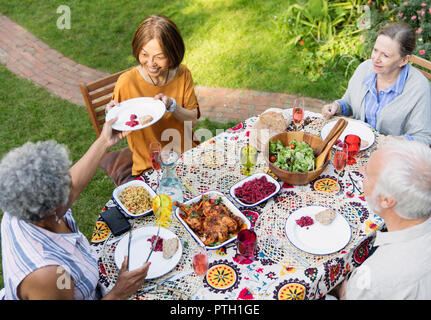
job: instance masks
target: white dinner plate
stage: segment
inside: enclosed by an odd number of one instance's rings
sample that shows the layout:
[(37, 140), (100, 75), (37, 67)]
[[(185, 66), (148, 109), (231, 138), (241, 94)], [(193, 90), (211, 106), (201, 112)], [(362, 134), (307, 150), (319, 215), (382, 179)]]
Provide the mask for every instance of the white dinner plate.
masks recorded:
[[(360, 151), (366, 150), (368, 148), (373, 144), (375, 140), (375, 136), (369, 125), (361, 121), (352, 119), (346, 119), (348, 122), (348, 124), (342, 133), (339, 138), (340, 140), (344, 141), (345, 136), (349, 134), (354, 134), (358, 136), (363, 140), (369, 144), (366, 146), (361, 148)], [(321, 139), (325, 139), (337, 121), (333, 121), (326, 124), (321, 130)], [(334, 143), (334, 149), (336, 146)]]
[[(318, 222), (315, 218), (316, 214), (329, 208), (327, 208), (320, 206), (307, 206), (294, 211), (286, 220), (285, 229), (286, 236), (293, 245), (302, 251), (316, 255), (326, 255), (331, 254), (343, 249), (350, 242), (351, 236), (351, 229), (346, 219), (338, 213), (332, 222), (328, 225), (324, 225)], [(304, 216), (308, 216), (312, 218), (314, 222), (312, 225), (305, 227), (301, 227), (295, 221)]]
[[(152, 201), (156, 194), (153, 189), (149, 186), (143, 181), (141, 180), (133, 180), (128, 182), (121, 185), (114, 189), (113, 194), (113, 199), (115, 203), (119, 206), (121, 210), (129, 216), (134, 218), (144, 216), (150, 214), (152, 211)], [(148, 210), (135, 214), (129, 211), (124, 204), (120, 201), (120, 196), (124, 189), (125, 189), (130, 186), (141, 186), (145, 188), (148, 192), (150, 196), (151, 200), (150, 206)]]
[[(151, 250), (151, 242), (147, 240), (152, 238), (150, 237), (157, 235), (158, 226), (150, 226), (133, 230), (130, 252), (129, 270), (133, 270), (142, 266), (147, 258)], [(151, 262), (146, 279), (154, 279), (163, 276), (172, 270), (179, 262), (182, 256), (182, 246), (180, 240), (178, 239), (178, 248), (176, 253), (171, 258), (167, 259), (163, 258), (163, 254), (162, 251), (153, 251), (149, 261)], [(117, 268), (120, 269), (125, 256), (127, 256), (128, 242), (128, 234), (119, 241), (116, 248), (114, 257)], [(161, 227), (159, 237), (165, 239), (178, 238), (173, 232), (167, 229)]]
[[(122, 102), (117, 106), (114, 107), (107, 113), (105, 121), (109, 121), (113, 118), (119, 116), (112, 126), (113, 129), (120, 131), (132, 131), (139, 130), (146, 127), (150, 126), (160, 120), (163, 116), (166, 111), (166, 108), (163, 102), (149, 97), (141, 97), (137, 98), (133, 98)], [(141, 117), (145, 115), (149, 115), (154, 119), (148, 123), (143, 125), (139, 124), (133, 127), (126, 125), (126, 122), (130, 121), (130, 116), (134, 113), (137, 117), (136, 121)]]

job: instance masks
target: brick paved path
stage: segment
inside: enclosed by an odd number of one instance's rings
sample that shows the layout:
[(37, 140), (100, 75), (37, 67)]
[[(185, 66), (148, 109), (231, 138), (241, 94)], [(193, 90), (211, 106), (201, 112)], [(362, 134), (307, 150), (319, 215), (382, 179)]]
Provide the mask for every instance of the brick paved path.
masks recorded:
[[(48, 90), (55, 95), (68, 100), (78, 105), (85, 105), (78, 84), (93, 81), (108, 74), (77, 63), (57, 52), (25, 29), (0, 13), (0, 63), (4, 65), (18, 76), (29, 79)], [(202, 119), (208, 118), (214, 121), (223, 122), (230, 120), (236, 120), (240, 121), (258, 114), (271, 107), (288, 108), (297, 96), (280, 93), (273, 93), (251, 90), (236, 90), (232, 89), (196, 86), (196, 92), (202, 113)], [(325, 102), (321, 100), (304, 97), (306, 109), (319, 113), (321, 107)]]

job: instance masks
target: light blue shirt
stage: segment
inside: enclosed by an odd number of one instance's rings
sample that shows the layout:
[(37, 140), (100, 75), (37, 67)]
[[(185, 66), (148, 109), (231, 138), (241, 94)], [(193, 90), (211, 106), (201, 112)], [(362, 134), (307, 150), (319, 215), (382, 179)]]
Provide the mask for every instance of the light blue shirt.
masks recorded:
[[(406, 64), (403, 68), (395, 83), (390, 87), (380, 91), (378, 94), (376, 84), (377, 75), (375, 72), (371, 72), (363, 81), (364, 85), (368, 88), (365, 98), (365, 122), (372, 126), (374, 128), (376, 128), (378, 114), (385, 106), (391, 102), (402, 93), (407, 79), (410, 66), (410, 64)], [(347, 116), (347, 107), (343, 100), (336, 100), (342, 107), (342, 114)], [(405, 138), (409, 140), (414, 140), (410, 135), (404, 135)]]
[(82, 300), (99, 298), (96, 289), (99, 277), (97, 260), (96, 255), (85, 236), (79, 231), (70, 210), (62, 217), (73, 233), (60, 234), (54, 233), (30, 223), (4, 213), (1, 224), (2, 258), (4, 282), (6, 291), (5, 300), (14, 300), (19, 299), (17, 289), (22, 280), (31, 273), (40, 268), (51, 265), (61, 266), (64, 270), (58, 269), (59, 281), (57, 285), (65, 287), (71, 284), (70, 279), (64, 271), (65, 269), (73, 280), (74, 290), (74, 299)]

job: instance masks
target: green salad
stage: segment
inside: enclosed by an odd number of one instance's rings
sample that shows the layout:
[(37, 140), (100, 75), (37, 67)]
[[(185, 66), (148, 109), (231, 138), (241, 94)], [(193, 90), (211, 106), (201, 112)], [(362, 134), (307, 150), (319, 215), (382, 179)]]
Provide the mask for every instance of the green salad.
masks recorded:
[(293, 140), (288, 146), (284, 146), (279, 139), (275, 142), (270, 140), (269, 149), (270, 157), (270, 161), (276, 166), (281, 169), (286, 170), (292, 172), (306, 172), (311, 171), (315, 169), (315, 157), (312, 148), (304, 141), (300, 142)]

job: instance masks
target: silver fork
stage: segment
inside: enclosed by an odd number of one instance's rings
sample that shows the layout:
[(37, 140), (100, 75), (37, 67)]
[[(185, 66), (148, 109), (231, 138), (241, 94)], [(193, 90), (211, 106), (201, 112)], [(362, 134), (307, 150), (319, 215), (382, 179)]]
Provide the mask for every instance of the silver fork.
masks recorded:
[(157, 244), (158, 238), (159, 240), (160, 224), (158, 227), (157, 235), (152, 247), (152, 248), (145, 262), (144, 263), (144, 264), (148, 262), (155, 248), (155, 247)]
[[(287, 252), (300, 263), (305, 267), (308, 268), (310, 267), (310, 264), (306, 261), (298, 256), (298, 255), (294, 253), (292, 249), (287, 246), (289, 245), (285, 245), (284, 247), (283, 245), (283, 249), (286, 249)], [(281, 247), (281, 245), (279, 241), (273, 236), (272, 235), (271, 239), (276, 247)]]

